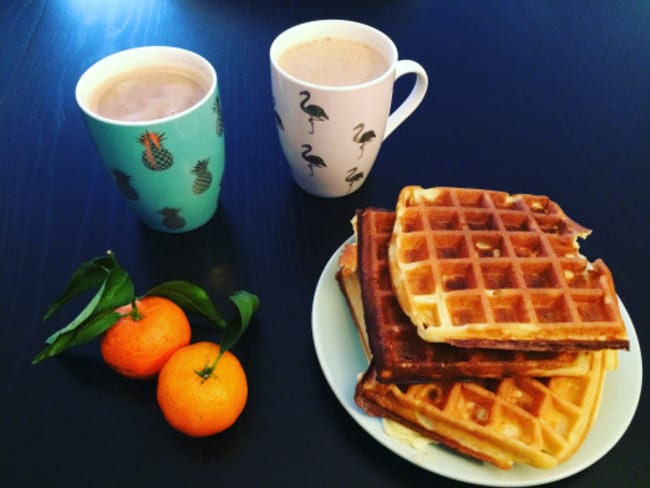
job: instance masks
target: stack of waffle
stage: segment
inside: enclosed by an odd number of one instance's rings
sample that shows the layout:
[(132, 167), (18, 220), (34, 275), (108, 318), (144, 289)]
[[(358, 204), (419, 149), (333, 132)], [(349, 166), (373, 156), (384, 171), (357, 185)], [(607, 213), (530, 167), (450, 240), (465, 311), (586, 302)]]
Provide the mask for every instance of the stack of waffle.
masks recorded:
[(559, 206), (545, 197), (468, 189), (407, 187), (401, 192), (395, 212), (376, 209), (358, 211), (355, 219), (356, 243), (347, 246), (340, 257), (337, 278), (349, 305), (370, 364), (356, 386), (355, 400), (368, 414), (389, 419), (460, 452), (508, 470), (516, 461), (548, 469), (566, 460), (582, 443), (598, 410), (606, 370), (616, 368), (616, 350), (629, 347), (610, 272), (600, 259), (591, 264), (580, 254), (577, 240), (590, 232), (567, 217)]

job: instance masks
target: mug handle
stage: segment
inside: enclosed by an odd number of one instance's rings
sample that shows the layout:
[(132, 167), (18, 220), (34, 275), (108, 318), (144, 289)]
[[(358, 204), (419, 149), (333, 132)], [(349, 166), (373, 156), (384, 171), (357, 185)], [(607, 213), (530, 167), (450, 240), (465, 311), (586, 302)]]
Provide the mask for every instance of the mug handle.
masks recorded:
[(396, 64), (396, 71), (394, 81), (405, 74), (414, 73), (416, 77), (415, 85), (406, 99), (402, 103), (389, 117), (383, 139), (385, 140), (419, 105), (422, 101), (427, 90), (428, 84), (428, 77), (423, 67), (415, 61), (409, 60), (399, 60)]

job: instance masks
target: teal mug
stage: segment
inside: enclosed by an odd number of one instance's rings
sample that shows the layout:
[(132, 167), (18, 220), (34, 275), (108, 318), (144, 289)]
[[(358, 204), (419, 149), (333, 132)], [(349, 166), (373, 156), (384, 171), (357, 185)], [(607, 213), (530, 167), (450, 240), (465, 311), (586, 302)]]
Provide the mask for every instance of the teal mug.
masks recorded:
[(76, 86), (76, 99), (101, 158), (121, 193), (147, 227), (163, 232), (178, 233), (193, 230), (208, 222), (216, 212), (225, 162), (225, 146), (221, 105), (216, 72), (209, 62), (197, 54), (180, 48), (161, 46), (146, 46), (118, 52), (99, 60), (82, 75)]

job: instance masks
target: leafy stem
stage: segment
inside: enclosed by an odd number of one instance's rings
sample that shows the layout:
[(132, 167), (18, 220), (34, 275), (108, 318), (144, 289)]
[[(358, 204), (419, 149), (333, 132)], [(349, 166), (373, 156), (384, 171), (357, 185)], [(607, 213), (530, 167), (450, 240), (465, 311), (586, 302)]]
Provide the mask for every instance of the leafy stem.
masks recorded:
[(211, 377), (216, 367), (219, 360), (222, 356), (225, 351), (221, 350), (220, 351), (213, 361), (210, 363), (206, 364), (202, 370), (195, 370), (195, 372), (201, 379), (201, 383), (205, 382), (205, 381)]
[(229, 297), (239, 311), (239, 317), (233, 319), (224, 325), (224, 331), (219, 352), (211, 364), (207, 365), (201, 370), (195, 370), (195, 373), (199, 375), (202, 379), (202, 383), (210, 377), (216, 367), (219, 360), (227, 350), (234, 346), (245, 331), (253, 314), (259, 306), (259, 301), (258, 297), (245, 291), (239, 291)]
[(131, 309), (127, 315), (130, 315), (131, 319), (135, 321), (138, 321), (142, 319), (142, 315), (139, 310), (137, 306), (137, 300), (134, 296), (134, 298), (131, 303)]
[[(48, 320), (68, 302), (83, 293), (94, 290), (93, 296), (74, 319), (46, 339), (46, 347), (31, 361), (34, 364), (60, 353), (71, 347), (91, 341), (104, 332), (123, 317), (129, 315), (135, 320), (140, 320), (142, 316), (136, 305), (137, 301), (133, 284), (128, 274), (119, 264), (114, 254), (109, 250), (106, 255), (81, 264), (73, 274), (63, 294), (57, 298), (44, 315), (43, 321)], [(184, 311), (198, 315), (206, 319), (208, 323), (222, 331), (221, 352), (214, 362), (214, 367), (224, 352), (234, 346), (248, 326), (253, 315), (259, 306), (259, 300), (257, 296), (246, 291), (237, 291), (229, 297), (238, 310), (239, 316), (229, 321), (223, 318), (204, 289), (187, 281), (170, 281), (156, 286), (142, 296), (158, 296), (169, 299), (181, 307)], [(115, 309), (130, 303), (132, 309), (126, 314), (120, 314)]]

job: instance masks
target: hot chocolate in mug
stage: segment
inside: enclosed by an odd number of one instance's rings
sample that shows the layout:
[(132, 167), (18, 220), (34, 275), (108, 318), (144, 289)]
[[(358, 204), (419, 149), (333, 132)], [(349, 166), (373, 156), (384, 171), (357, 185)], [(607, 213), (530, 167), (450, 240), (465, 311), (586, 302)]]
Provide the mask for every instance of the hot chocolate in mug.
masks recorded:
[(148, 226), (161, 232), (180, 233), (196, 229), (210, 220), (217, 208), (225, 162), (225, 147), (222, 112), (216, 72), (206, 59), (193, 52), (171, 46), (145, 46), (118, 52), (101, 59), (85, 71), (76, 85), (76, 98), (98, 151), (117, 188), (139, 217)]
[[(428, 84), (428, 78), (422, 66), (412, 60), (399, 60), (397, 48), (390, 38), (375, 28), (355, 22), (342, 20), (319, 20), (294, 26), (280, 34), (273, 42), (270, 49), (272, 89), (276, 124), (281, 145), (295, 181), (305, 191), (320, 197), (341, 197), (356, 191), (366, 179), (375, 161), (382, 142), (414, 111), (424, 98)], [(390, 113), (394, 83), (396, 79), (408, 73), (416, 74), (415, 83), (409, 95), (394, 112)]]

